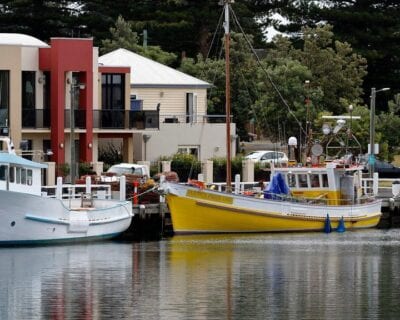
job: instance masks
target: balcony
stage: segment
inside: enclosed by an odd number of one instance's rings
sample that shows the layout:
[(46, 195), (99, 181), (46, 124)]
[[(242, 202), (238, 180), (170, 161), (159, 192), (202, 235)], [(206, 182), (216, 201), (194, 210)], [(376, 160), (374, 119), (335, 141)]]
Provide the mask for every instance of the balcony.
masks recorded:
[(119, 110), (94, 110), (93, 113), (94, 120), (93, 123), (93, 128), (106, 129), (159, 129), (159, 111), (141, 111)]
[[(226, 118), (225, 115), (188, 115), (183, 113), (167, 115), (167, 114), (160, 115), (158, 110), (141, 111), (123, 110), (93, 110), (93, 128), (100, 129), (119, 129), (123, 130), (134, 129), (140, 130), (149, 129), (159, 129), (159, 122), (175, 124), (184, 123), (225, 123)], [(50, 129), (50, 109), (22, 109), (22, 127), (39, 129), (43, 128)], [(85, 110), (79, 110), (74, 111), (76, 129), (85, 129), (86, 117)], [(64, 115), (64, 125), (66, 129), (70, 128), (70, 110), (66, 108)]]
[(25, 128), (33, 128), (37, 129), (46, 128), (50, 128), (50, 109), (22, 109), (22, 127)]
[[(85, 129), (86, 127), (86, 114), (85, 110), (81, 110), (77, 109), (79, 110), (74, 110), (74, 128), (79, 129)], [(71, 110), (65, 110), (64, 113), (64, 127), (66, 128), (70, 128), (71, 126), (70, 120), (71, 116)]]

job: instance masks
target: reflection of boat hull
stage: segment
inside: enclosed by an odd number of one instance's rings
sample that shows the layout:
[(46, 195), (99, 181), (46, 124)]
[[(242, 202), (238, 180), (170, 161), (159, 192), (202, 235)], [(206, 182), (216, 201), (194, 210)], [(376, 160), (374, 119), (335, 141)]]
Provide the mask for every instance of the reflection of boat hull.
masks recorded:
[(336, 228), (342, 216), (344, 220), (346, 228), (353, 229), (374, 227), (378, 224), (381, 214), (381, 201), (377, 200), (363, 204), (335, 206), (317, 205), (254, 198), (230, 194), (223, 194), (207, 190), (201, 190), (183, 185), (168, 183), (167, 200), (171, 215), (174, 233), (219, 233), (250, 232), (299, 231), (323, 230), (326, 217), (329, 215), (332, 227)]
[(0, 191), (0, 244), (20, 244), (91, 240), (99, 238), (109, 238), (117, 236), (126, 230), (130, 225), (132, 217), (132, 207), (130, 203), (126, 201), (121, 201), (103, 200), (95, 199), (93, 208), (81, 208), (80, 199), (62, 200), (21, 193), (6, 191)]

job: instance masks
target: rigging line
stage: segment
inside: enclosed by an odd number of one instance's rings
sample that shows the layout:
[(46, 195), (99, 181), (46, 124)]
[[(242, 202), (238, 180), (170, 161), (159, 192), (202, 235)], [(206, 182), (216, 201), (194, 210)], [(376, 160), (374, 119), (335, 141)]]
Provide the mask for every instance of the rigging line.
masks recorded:
[[(215, 82), (217, 75), (217, 69), (215, 69), (214, 76), (212, 80), (212, 83), (214, 86), (210, 88), (210, 90), (207, 98), (210, 100), (211, 100), (212, 92), (215, 87), (216, 89)], [(223, 47), (221, 46), (218, 58), (217, 58), (216, 62), (220, 61), (223, 53)]]
[(232, 8), (230, 6), (230, 10), (236, 22), (240, 29), (243, 34), (246, 41), (250, 47), (252, 52), (255, 56), (262, 70), (266, 75), (269, 81), (276, 92), (283, 103), (287, 108), (290, 114), (292, 115), (299, 126), (304, 135), (306, 133), (302, 126), (300, 121), (299, 121), (294, 113), (286, 101), (283, 97), (276, 85), (273, 81), (272, 78), (268, 72), (264, 67), (261, 62), (261, 61), (258, 56), (252, 45), (240, 24), (236, 15)]
[(213, 36), (206, 59), (208, 59), (210, 57), (211, 51), (212, 48), (218, 31), (221, 29), (222, 23), (222, 19), (224, 15), (224, 10), (222, 10), (220, 17), (217, 24), (217, 28), (216, 28), (214, 33)]
[[(250, 104), (252, 105), (250, 107), (254, 117), (255, 122), (258, 123), (261, 121), (257, 115), (256, 109), (254, 104)], [(247, 92), (249, 97), (251, 97), (249, 86), (247, 86), (247, 82), (242, 71), (243, 70), (239, 68), (239, 71), (242, 77), (243, 81), (244, 85), (245, 84)], [(260, 93), (256, 84), (252, 81), (253, 86), (252, 86), (255, 92), (256, 97), (260, 98)], [(244, 50), (247, 49), (243, 47), (242, 42), (238, 41), (239, 45), (240, 45), (243, 52), (247, 52)], [(252, 53), (251, 50), (246, 50), (250, 53)], [(238, 59), (236, 56), (236, 60), (238, 61)]]

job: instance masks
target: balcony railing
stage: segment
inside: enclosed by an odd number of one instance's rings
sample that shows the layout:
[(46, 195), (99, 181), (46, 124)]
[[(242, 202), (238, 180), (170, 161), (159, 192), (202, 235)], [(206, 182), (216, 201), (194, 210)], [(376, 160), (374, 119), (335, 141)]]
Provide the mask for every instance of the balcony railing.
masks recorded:
[(94, 110), (93, 113), (94, 120), (93, 125), (94, 128), (106, 129), (149, 129), (147, 128), (155, 129), (159, 128), (159, 111), (141, 111), (119, 110)]
[[(85, 126), (86, 120), (86, 114), (85, 110), (74, 110), (74, 128), (81, 129), (85, 129), (86, 125)], [(71, 126), (70, 120), (71, 118), (71, 110), (65, 110), (64, 115), (64, 127), (66, 128), (70, 128)]]
[[(177, 114), (170, 114), (172, 115), (162, 114), (164, 115), (160, 116), (160, 121), (164, 123), (225, 123), (226, 121), (226, 116), (224, 115), (199, 115)], [(232, 120), (233, 119), (231, 115), (231, 122)]]
[[(99, 129), (159, 129), (159, 123), (225, 123), (226, 119), (225, 115), (188, 115), (183, 113), (167, 115), (167, 114), (160, 115), (158, 110), (141, 111), (123, 110), (93, 110), (93, 127)], [(22, 128), (50, 128), (50, 109), (22, 109)], [(75, 121), (74, 124), (76, 129), (85, 129), (86, 115), (85, 110), (74, 110)], [(70, 110), (66, 108), (64, 115), (64, 125), (66, 129), (70, 128)]]
[(50, 128), (50, 109), (22, 109), (22, 127), (25, 128)]

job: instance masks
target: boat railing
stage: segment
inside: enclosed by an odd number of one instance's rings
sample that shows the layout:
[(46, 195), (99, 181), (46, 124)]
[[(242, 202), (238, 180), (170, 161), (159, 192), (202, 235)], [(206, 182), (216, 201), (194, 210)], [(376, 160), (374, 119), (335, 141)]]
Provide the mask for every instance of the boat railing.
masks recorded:
[(277, 194), (269, 193), (263, 198), (272, 200), (289, 202), (296, 203), (311, 205), (336, 206), (334, 205), (341, 206), (347, 205), (349, 206), (363, 204), (367, 203), (372, 202), (377, 198), (373, 197), (375, 196), (365, 195), (360, 198), (356, 199), (351, 199), (347, 198), (339, 199), (332, 200), (323, 195), (316, 197), (302, 197), (283, 194)]
[(361, 182), (362, 185), (361, 186), (363, 193), (364, 194), (370, 196), (376, 196), (378, 195), (379, 187), (379, 181), (380, 181), (378, 173), (374, 173), (373, 176), (374, 177), (362, 177)]
[[(94, 198), (103, 199), (112, 199), (111, 185), (104, 184), (100, 184), (92, 185), (90, 192), (87, 192), (86, 184), (73, 184), (75, 185), (67, 184), (62, 184), (61, 189), (61, 198), (64, 199), (77, 198), (81, 198), (82, 194), (92, 194)], [(42, 196), (46, 196), (52, 198), (57, 198), (57, 186), (42, 186)]]
[[(74, 199), (78, 198), (81, 199), (83, 194), (91, 194), (94, 199), (112, 199), (112, 189), (110, 184), (92, 184), (90, 177), (86, 177), (86, 184), (63, 184), (61, 177), (57, 177), (57, 184), (54, 186), (42, 186), (42, 196), (47, 197), (60, 199)], [(121, 176), (119, 183), (120, 184), (119, 193), (119, 200), (126, 200), (126, 176)]]

